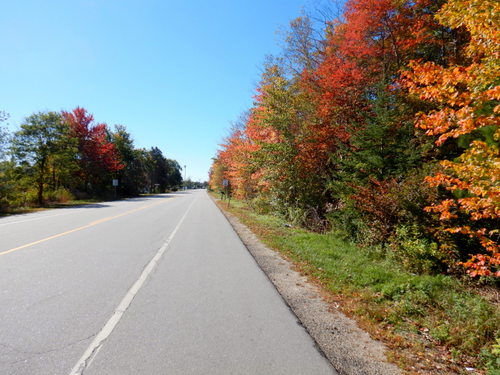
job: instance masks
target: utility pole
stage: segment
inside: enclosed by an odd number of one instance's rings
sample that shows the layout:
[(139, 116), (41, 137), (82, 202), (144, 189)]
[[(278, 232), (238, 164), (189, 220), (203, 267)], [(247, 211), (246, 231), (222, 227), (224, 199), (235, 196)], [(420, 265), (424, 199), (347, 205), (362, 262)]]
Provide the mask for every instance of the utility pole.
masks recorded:
[(187, 184), (186, 177), (187, 173), (186, 169), (186, 165), (184, 165), (184, 187), (186, 191), (187, 189)]

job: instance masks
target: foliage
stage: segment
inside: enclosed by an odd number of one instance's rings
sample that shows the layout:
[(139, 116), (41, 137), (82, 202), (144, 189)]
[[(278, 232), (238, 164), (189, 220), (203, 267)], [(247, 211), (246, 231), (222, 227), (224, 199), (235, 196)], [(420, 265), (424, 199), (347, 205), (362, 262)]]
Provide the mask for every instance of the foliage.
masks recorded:
[[(14, 188), (9, 178), (8, 173), (11, 164), (4, 160), (5, 152), (8, 144), (8, 140), (9, 134), (7, 130), (0, 125), (0, 213), (7, 204), (9, 195), (11, 194)], [(3, 111), (0, 111), (0, 124), (8, 119), (8, 114)]]
[(118, 190), (119, 188), (120, 195), (129, 196), (135, 196), (146, 189), (140, 184), (144, 179), (146, 173), (144, 164), (140, 158), (142, 154), (136, 151), (131, 136), (123, 125), (115, 125), (115, 129), (111, 134), (112, 141), (116, 148), (120, 162), (124, 167), (117, 172), (116, 176), (119, 181)]
[(0, 161), (0, 213), (7, 208), (12, 200), (16, 190), (17, 186), (13, 177), (13, 172), (14, 168), (12, 162), (4, 161)]
[(179, 188), (182, 182), (181, 167), (175, 160), (165, 158), (161, 150), (155, 147), (148, 151), (135, 148), (131, 136), (123, 125), (115, 125), (115, 131), (111, 133), (111, 139), (116, 148), (121, 163), (124, 167), (120, 170), (116, 172), (116, 176), (119, 181), (118, 192), (123, 196), (135, 196), (140, 193), (149, 192), (164, 192), (168, 190), (175, 190)]
[(436, 108), (426, 113), (420, 113), (416, 125), (430, 136), (437, 136), (436, 145), (440, 146), (454, 138), (459, 138), (466, 149), (457, 159), (440, 161), (444, 171), (426, 179), (431, 186), (442, 186), (451, 193), (446, 198), (427, 207), (427, 211), (438, 213), (446, 232), (468, 236), (478, 242), (474, 254), (462, 264), (471, 276), (500, 276), (500, 253), (498, 221), (500, 217), (500, 194), (498, 178), (500, 174), (500, 155), (499, 151), (500, 131), (497, 114), (499, 110), (500, 89), (498, 85), (499, 57), (498, 45), (499, 39), (498, 17), (500, 6), (497, 1), (451, 0), (437, 13), (436, 18), (445, 26), (453, 28), (463, 27), (470, 33), (470, 41), (465, 50), (470, 62), (467, 66), (460, 65), (442, 66), (429, 62), (412, 62), (409, 66), (412, 70), (405, 72), (405, 84), (411, 93), (435, 104)]
[(55, 188), (56, 182), (59, 178), (59, 174), (64, 174), (63, 169), (68, 168), (67, 162), (71, 157), (71, 142), (68, 138), (69, 132), (69, 128), (63, 123), (61, 115), (55, 112), (39, 112), (26, 118), (19, 131), (15, 133), (12, 140), (11, 151), (17, 159), (19, 163), (31, 167), (37, 186), (37, 202), (40, 206), (44, 203), (44, 189), (51, 179), (51, 185)]
[(5, 128), (1, 126), (2, 122), (6, 121), (9, 117), (9, 115), (3, 111), (0, 111), (0, 160), (4, 159), (5, 150), (6, 152), (6, 147), (8, 140), (8, 130)]
[(407, 270), (421, 274), (433, 274), (444, 269), (445, 261), (445, 255), (440, 251), (437, 243), (424, 237), (417, 225), (409, 226), (403, 225), (395, 229), (395, 234), (392, 241), (391, 246), (394, 256), (403, 266)]
[(71, 135), (76, 139), (78, 151), (77, 160), (79, 167), (79, 175), (81, 179), (81, 183), (80, 187), (87, 192), (101, 193), (105, 191), (115, 173), (122, 169), (124, 165), (120, 163), (118, 153), (115, 146), (108, 137), (109, 133), (106, 123), (94, 123), (93, 115), (89, 114), (84, 108), (78, 107), (71, 112), (62, 112), (65, 123), (69, 126)]
[(489, 348), (486, 348), (481, 351), (481, 360), (486, 366), (488, 370), (487, 375), (497, 375), (500, 370), (500, 338), (497, 338), (495, 343)]
[(181, 171), (180, 173), (181, 167), (175, 160), (168, 159), (164, 157), (162, 151), (156, 147), (154, 147), (147, 153), (148, 157), (149, 169), (149, 191), (154, 192), (164, 192), (168, 189), (178, 189), (182, 182)]
[(50, 191), (48, 194), (47, 199), (49, 202), (66, 203), (73, 200), (75, 198), (72, 194), (68, 189), (60, 187), (55, 190)]

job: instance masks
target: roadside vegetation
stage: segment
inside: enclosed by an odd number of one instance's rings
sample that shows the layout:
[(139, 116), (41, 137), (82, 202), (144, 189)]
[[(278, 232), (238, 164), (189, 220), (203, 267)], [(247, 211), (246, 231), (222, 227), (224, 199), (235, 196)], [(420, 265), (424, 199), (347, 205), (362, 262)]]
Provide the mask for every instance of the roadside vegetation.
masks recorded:
[[(43, 112), (35, 113), (25, 118), (18, 131), (10, 135), (5, 128), (0, 126), (0, 214), (28, 212), (38, 208), (63, 206), (81, 204), (98, 199), (111, 199), (137, 196), (142, 193), (159, 193), (180, 188), (182, 184), (181, 166), (176, 161), (165, 157), (160, 149), (153, 147), (149, 150), (135, 148), (132, 137), (123, 125), (116, 125), (112, 130), (104, 123), (95, 122), (93, 116), (82, 108), (77, 108), (70, 112)], [(8, 119), (6, 112), (0, 112), (0, 125)], [(112, 185), (114, 180), (118, 186)]]
[[(392, 332), (420, 338), (429, 338), (421, 348), (424, 355), (431, 350), (425, 346), (429, 341), (449, 352), (457, 361), (499, 373), (499, 342), (498, 299), (500, 280), (500, 129), (498, 115), (500, 110), (499, 61), (500, 2), (491, 0), (442, 0), (436, 1), (348, 0), (339, 12), (321, 12), (322, 17), (304, 15), (291, 22), (283, 52), (266, 60), (252, 107), (234, 125), (215, 156), (210, 173), (210, 189), (234, 197), (255, 211), (241, 210), (254, 221), (265, 220), (268, 227), (265, 241), (306, 265), (306, 270), (323, 282), (333, 292), (355, 296), (370, 320), (379, 320)], [(274, 225), (273, 219), (293, 225), (293, 230)]]
[(297, 269), (326, 291), (325, 298), (349, 316), (354, 317), (373, 337), (383, 341), (389, 349), (388, 357), (411, 374), (480, 374), (489, 368), (491, 374), (497, 374), (500, 368), (499, 343), (495, 341), (500, 325), (500, 315), (498, 293), (479, 293), (476, 285), (445, 274), (418, 274), (410, 271), (390, 252), (377, 247), (360, 246), (333, 233), (319, 233), (292, 225), (283, 217), (258, 212), (247, 202), (232, 199), (230, 205), (222, 201), (217, 202), (221, 208), (234, 214), (255, 233), (269, 247), (281, 253), (296, 264)]

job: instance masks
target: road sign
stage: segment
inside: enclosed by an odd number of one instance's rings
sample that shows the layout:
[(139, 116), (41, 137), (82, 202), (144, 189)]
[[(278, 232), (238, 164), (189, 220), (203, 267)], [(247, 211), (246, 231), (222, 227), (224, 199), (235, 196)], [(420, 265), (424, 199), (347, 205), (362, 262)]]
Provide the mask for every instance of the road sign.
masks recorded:
[(112, 182), (112, 186), (117, 187), (119, 183), (118, 179), (113, 179)]

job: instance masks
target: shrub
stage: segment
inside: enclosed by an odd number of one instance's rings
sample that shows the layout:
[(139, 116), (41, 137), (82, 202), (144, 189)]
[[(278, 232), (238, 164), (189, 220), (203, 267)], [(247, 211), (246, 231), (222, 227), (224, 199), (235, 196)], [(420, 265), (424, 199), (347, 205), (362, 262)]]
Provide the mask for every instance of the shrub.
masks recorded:
[(402, 225), (396, 229), (396, 233), (392, 236), (390, 246), (393, 251), (393, 256), (402, 264), (404, 268), (410, 271), (420, 273), (434, 273), (445, 269), (446, 258), (444, 253), (440, 250), (438, 244), (424, 237), (416, 225)]
[(47, 196), (47, 200), (50, 202), (55, 203), (64, 203), (74, 199), (74, 198), (70, 191), (64, 188), (60, 188), (55, 190), (48, 192)]
[(272, 210), (272, 206), (268, 199), (261, 195), (259, 195), (250, 201), (250, 205), (257, 213), (262, 214), (267, 214), (271, 212)]

